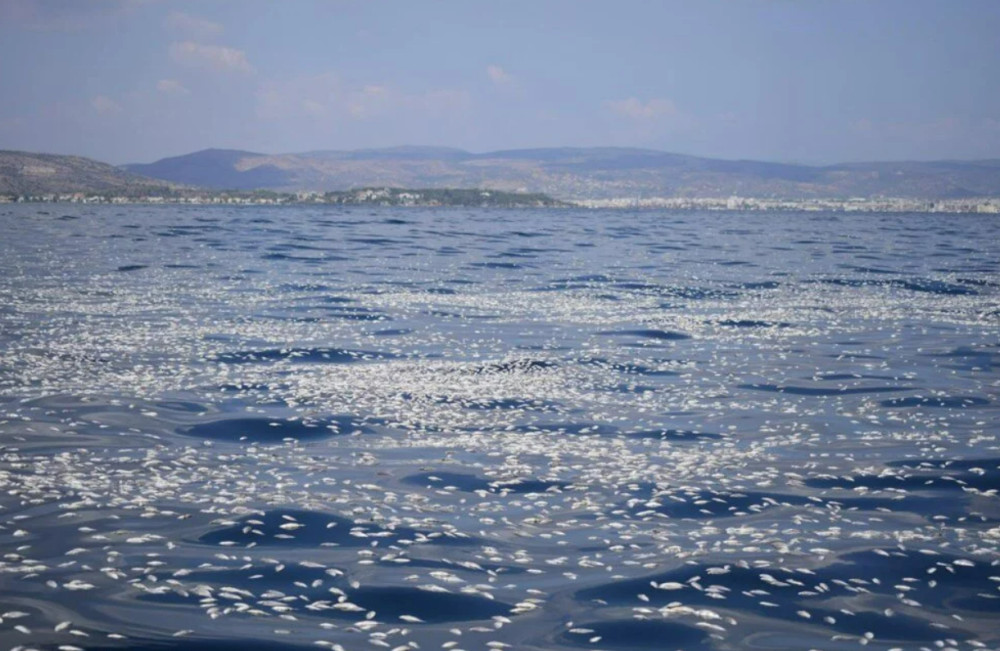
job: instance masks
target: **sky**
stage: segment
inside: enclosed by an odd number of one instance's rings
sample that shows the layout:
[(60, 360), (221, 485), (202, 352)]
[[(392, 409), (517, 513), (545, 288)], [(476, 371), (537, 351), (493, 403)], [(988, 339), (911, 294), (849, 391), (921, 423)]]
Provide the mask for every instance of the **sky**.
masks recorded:
[(277, 153), (415, 145), (448, 146), (474, 151), (559, 146), (632, 146), (712, 157), (814, 163), (879, 160), (1000, 159), (1000, 0), (431, 0), (0, 0), (0, 148), (87, 156), (113, 163), (146, 162), (210, 147)]

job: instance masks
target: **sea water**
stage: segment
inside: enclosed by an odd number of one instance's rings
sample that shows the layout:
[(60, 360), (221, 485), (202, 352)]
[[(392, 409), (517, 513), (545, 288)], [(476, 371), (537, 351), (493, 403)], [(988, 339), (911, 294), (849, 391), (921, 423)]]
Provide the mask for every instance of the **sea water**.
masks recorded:
[(103, 206), (38, 204), (0, 206), (0, 645), (40, 648), (289, 649), (741, 649), (966, 648), (1000, 645), (1000, 219), (986, 215), (635, 212), (301, 207)]

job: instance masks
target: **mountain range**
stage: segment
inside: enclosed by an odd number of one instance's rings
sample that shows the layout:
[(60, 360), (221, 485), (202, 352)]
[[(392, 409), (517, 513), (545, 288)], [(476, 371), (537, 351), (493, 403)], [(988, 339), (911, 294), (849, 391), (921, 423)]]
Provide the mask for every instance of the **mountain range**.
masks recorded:
[(1000, 196), (1000, 160), (917, 162), (874, 162), (817, 166), (744, 160), (723, 160), (635, 148), (542, 148), (473, 153), (458, 149), (434, 147), (398, 147), (344, 151), (316, 151), (292, 154), (265, 154), (235, 150), (209, 149), (152, 163), (123, 166), (130, 172), (167, 181), (219, 189), (268, 189), (284, 191), (328, 191), (373, 186), (436, 188), (484, 188), (508, 191), (539, 192), (561, 199), (580, 199), (646, 196), (824, 198), (891, 196), (904, 198), (945, 199)]
[(167, 181), (143, 177), (114, 166), (84, 157), (14, 151), (0, 151), (0, 195), (34, 195), (82, 193), (87, 194), (111, 194), (129, 196), (143, 194), (160, 194), (174, 190), (174, 184)]
[(117, 167), (82, 157), (0, 151), (0, 194), (90, 193), (127, 195), (208, 190), (338, 191), (367, 187), (424, 188), (481, 188), (501, 191), (543, 193), (560, 200), (667, 197), (723, 198), (731, 196), (792, 199), (892, 197), (931, 200), (1000, 197), (1000, 160), (913, 162), (869, 162), (819, 166), (746, 160), (724, 160), (635, 148), (542, 148), (475, 153), (453, 148), (409, 146), (379, 149), (272, 154), (214, 148), (148, 163)]

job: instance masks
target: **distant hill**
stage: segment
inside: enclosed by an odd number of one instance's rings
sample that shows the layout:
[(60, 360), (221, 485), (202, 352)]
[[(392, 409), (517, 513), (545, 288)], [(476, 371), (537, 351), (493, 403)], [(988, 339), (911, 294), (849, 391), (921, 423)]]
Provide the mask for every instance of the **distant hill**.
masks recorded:
[(275, 166), (258, 162), (267, 155), (244, 151), (220, 149), (207, 149), (195, 153), (162, 159), (153, 163), (127, 165), (123, 167), (132, 173), (182, 184), (218, 189), (241, 190), (268, 189), (284, 189), (294, 185), (294, 174)]
[(0, 194), (13, 195), (34, 195), (84, 193), (95, 194), (136, 195), (161, 192), (172, 189), (173, 184), (164, 180), (146, 178), (108, 164), (82, 157), (0, 150)]
[(248, 189), (338, 191), (361, 187), (386, 186), (405, 188), (484, 188), (504, 191), (541, 192), (560, 199), (572, 199), (645, 196), (714, 197), (738, 196), (798, 199), (888, 196), (921, 199), (950, 199), (1000, 196), (1000, 161), (880, 162), (813, 166), (745, 160), (721, 160), (637, 148), (544, 148), (475, 153), (450, 148), (410, 146), (346, 151), (316, 151), (294, 154), (268, 154), (231, 150), (209, 149), (148, 164), (124, 166), (127, 171), (169, 181), (218, 189)]
[(0, 194), (31, 195), (82, 193), (128, 196), (196, 192), (198, 187), (213, 190), (255, 190), (336, 192), (360, 188), (484, 189), (503, 192), (542, 193), (558, 199), (582, 199), (670, 197), (723, 198), (732, 196), (789, 199), (885, 197), (931, 200), (1000, 197), (1000, 160), (917, 162), (879, 162), (813, 166), (745, 160), (721, 160), (635, 148), (557, 148), (510, 150), (476, 154), (457, 149), (434, 147), (398, 147), (344, 151), (321, 151), (275, 155), (235, 150), (209, 149), (148, 164), (117, 167), (82, 157), (0, 150)]

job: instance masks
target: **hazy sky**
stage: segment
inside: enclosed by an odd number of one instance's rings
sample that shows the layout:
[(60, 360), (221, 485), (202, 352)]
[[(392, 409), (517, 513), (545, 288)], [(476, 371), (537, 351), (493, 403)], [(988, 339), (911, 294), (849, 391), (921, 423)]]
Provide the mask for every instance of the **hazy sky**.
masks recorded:
[(0, 148), (86, 155), (114, 163), (145, 162), (208, 147), (284, 152), (422, 144), (460, 147), (474, 151), (543, 146), (637, 146), (710, 156), (812, 162), (901, 159), (1000, 158), (1000, 0), (601, 0), (425, 0), (246, 0), (189, 2), (161, 0), (0, 0)]

